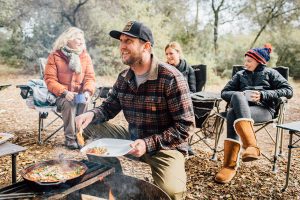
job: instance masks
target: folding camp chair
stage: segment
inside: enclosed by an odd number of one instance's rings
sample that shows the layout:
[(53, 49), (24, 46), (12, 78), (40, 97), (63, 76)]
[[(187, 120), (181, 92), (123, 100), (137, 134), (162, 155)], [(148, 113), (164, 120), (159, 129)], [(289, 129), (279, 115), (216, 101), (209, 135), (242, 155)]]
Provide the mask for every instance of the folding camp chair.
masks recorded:
[[(256, 127), (255, 132), (256, 135), (259, 131), (264, 130), (269, 136), (274, 144), (275, 145), (273, 158), (269, 158), (265, 153), (261, 153), (266, 159), (272, 163), (273, 163), (273, 169), (272, 167), (273, 172), (277, 172), (277, 163), (278, 157), (282, 155), (283, 147), (283, 131), (284, 130), (279, 127), (276, 128), (275, 139), (267, 128), (268, 125), (272, 124), (279, 125), (284, 123), (284, 116), (287, 102), (287, 98), (283, 97), (276, 99), (277, 103), (275, 117), (272, 119), (268, 121), (259, 123), (254, 123), (254, 127)], [(273, 69), (277, 70), (287, 81), (288, 79), (289, 73), (289, 69), (290, 68), (281, 66), (279, 67), (274, 67)], [(236, 72), (237, 72), (243, 69), (243, 66), (238, 65), (234, 65), (233, 68), (232, 72), (232, 76), (236, 74)], [(215, 139), (216, 149), (217, 149), (220, 136), (222, 132), (222, 130), (220, 130), (217, 134), (217, 135)], [(218, 114), (218, 117), (222, 119), (223, 124), (226, 118), (226, 110), (225, 112)], [(214, 151), (214, 153), (213, 157), (216, 157), (216, 155), (218, 151)]]
[[(196, 128), (197, 128), (189, 142), (190, 145), (193, 145), (201, 141), (209, 148), (214, 152), (218, 150), (216, 148), (217, 144), (218, 139), (216, 137), (220, 135), (215, 134), (221, 132), (223, 128), (223, 119), (217, 116), (220, 112), (220, 103), (222, 100), (219, 95), (214, 93), (208, 92), (197, 92), (192, 95), (192, 99), (195, 116)], [(215, 137), (215, 145), (208, 144), (207, 139)], [(211, 159), (216, 161), (215, 153), (214, 153)]]
[[(18, 88), (22, 89), (21, 90), (20, 96), (21, 95), (23, 99), (26, 99), (26, 102), (29, 108), (35, 109), (38, 113), (38, 124), (39, 122), (38, 129), (38, 142), (40, 145), (44, 143), (60, 130), (63, 128), (63, 125), (57, 128), (53, 131), (49, 133), (47, 135), (46, 131), (46, 129), (59, 119), (62, 119), (62, 116), (58, 113), (57, 108), (55, 105), (47, 106), (40, 106), (34, 105), (33, 96), (33, 92), (32, 88), (27, 85), (17, 85), (17, 89)], [(44, 58), (39, 58), (38, 61), (40, 72), (40, 78), (43, 79), (44, 73), (44, 68), (47, 60)], [(49, 114), (49, 113), (53, 113), (56, 116), (52, 121), (48, 122), (47, 118)], [(48, 136), (44, 139), (42, 137), (43, 132), (46, 135)]]
[[(202, 91), (205, 87), (206, 82), (207, 78), (207, 66), (202, 64), (198, 65), (191, 66), (194, 68), (196, 79), (196, 91), (198, 92), (192, 94), (192, 99), (195, 116), (196, 130), (192, 136), (189, 140), (189, 145), (193, 145), (201, 141), (208, 147), (215, 152), (215, 146), (210, 145), (207, 141), (208, 138), (211, 138), (216, 135), (215, 133), (219, 132), (222, 127), (223, 123), (221, 118), (217, 118), (216, 114), (220, 112), (220, 103), (222, 100), (219, 94), (214, 94), (216, 93)], [(215, 157), (211, 159), (216, 159)]]
[(97, 87), (95, 93), (92, 98), (92, 102), (94, 109), (96, 106), (97, 100), (103, 99), (107, 98), (109, 91), (113, 88), (109, 86), (103, 86), (101, 87)]
[(204, 90), (207, 79), (207, 66), (202, 64), (198, 64), (200, 65), (196, 65), (190, 66), (194, 69), (196, 80), (196, 92), (199, 92)]
[[(53, 123), (59, 119), (62, 119), (61, 115), (57, 112), (56, 107), (57, 106), (38, 106), (34, 105), (33, 96), (33, 92), (32, 88), (27, 85), (17, 85), (17, 88), (20, 88), (21, 90), (20, 96), (21, 95), (23, 99), (26, 99), (26, 102), (29, 108), (35, 109), (39, 113), (38, 124), (39, 122), (38, 131), (38, 142), (40, 145), (47, 141), (48, 140), (56, 133), (63, 128), (63, 125), (62, 125), (58, 128), (52, 132), (51, 132), (49, 136), (47, 136), (43, 141), (42, 137), (42, 133), (46, 131), (46, 128), (53, 124)], [(46, 124), (46, 120), (50, 112), (55, 114), (56, 116), (56, 118), (50, 122)]]

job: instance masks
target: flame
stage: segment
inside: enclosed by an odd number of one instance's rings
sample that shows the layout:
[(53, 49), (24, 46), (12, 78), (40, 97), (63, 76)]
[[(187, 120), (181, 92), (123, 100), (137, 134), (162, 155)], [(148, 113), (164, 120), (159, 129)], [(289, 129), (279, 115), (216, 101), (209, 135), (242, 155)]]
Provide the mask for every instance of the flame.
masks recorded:
[(115, 200), (115, 198), (112, 193), (112, 190), (110, 188), (109, 192), (109, 196), (108, 200)]

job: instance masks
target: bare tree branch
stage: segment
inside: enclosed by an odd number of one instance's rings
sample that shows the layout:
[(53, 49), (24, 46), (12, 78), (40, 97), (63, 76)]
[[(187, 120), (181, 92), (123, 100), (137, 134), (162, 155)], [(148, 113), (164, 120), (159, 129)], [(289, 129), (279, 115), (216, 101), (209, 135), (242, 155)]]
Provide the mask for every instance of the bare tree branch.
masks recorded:
[(292, 12), (300, 9), (299, 7), (297, 7), (284, 11), (282, 11), (282, 9), (287, 1), (283, 0), (281, 1), (276, 1), (273, 6), (274, 7), (269, 7), (269, 6), (267, 7), (271, 9), (269, 11), (267, 14), (265, 21), (261, 24), (261, 28), (260, 29), (256, 35), (256, 36), (252, 42), (250, 46), (250, 48), (254, 48), (253, 47), (262, 33), (266, 28), (270, 22), (279, 17)]
[(61, 15), (62, 17), (66, 19), (67, 19), (67, 20), (70, 24), (70, 25), (74, 26), (78, 26), (77, 21), (77, 15), (80, 10), (80, 8), (84, 6), (89, 0), (80, 1), (82, 0), (80, 0), (73, 10), (68, 12), (63, 9), (62, 8)]

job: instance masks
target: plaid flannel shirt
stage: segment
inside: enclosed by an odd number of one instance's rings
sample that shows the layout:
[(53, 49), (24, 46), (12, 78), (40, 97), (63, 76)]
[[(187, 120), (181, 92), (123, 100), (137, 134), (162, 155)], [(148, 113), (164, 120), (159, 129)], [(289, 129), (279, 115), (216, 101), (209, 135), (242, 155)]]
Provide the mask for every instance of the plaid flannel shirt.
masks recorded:
[(182, 74), (174, 67), (158, 61), (152, 55), (152, 62), (151, 67), (147, 81), (143, 83), (137, 88), (134, 76), (134, 72), (129, 68), (120, 73), (117, 80), (107, 98), (100, 106), (92, 110), (95, 114), (94, 120), (103, 122), (113, 118), (122, 110), (126, 119), (129, 124), (129, 131), (132, 140), (139, 139), (143, 139), (146, 144), (146, 150), (149, 154), (159, 150), (176, 149), (186, 154), (187, 150), (187, 140), (189, 136), (189, 129), (194, 123), (194, 115), (193, 108), (188, 86), (186, 81)]

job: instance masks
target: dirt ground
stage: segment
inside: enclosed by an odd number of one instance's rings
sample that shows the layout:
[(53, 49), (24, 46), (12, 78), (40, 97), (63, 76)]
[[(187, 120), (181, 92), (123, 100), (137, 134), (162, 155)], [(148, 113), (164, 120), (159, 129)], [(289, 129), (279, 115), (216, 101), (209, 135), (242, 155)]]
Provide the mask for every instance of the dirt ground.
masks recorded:
[[(260, 160), (250, 163), (246, 163), (240, 162), (240, 167), (238, 173), (232, 182), (224, 185), (218, 184), (213, 181), (214, 177), (222, 163), (222, 151), (218, 155), (218, 160), (215, 162), (210, 160), (211, 152), (209, 148), (202, 142), (192, 145), (197, 155), (186, 159), (186, 168), (188, 180), (187, 185), (188, 190), (186, 198), (190, 200), (195, 199), (300, 199), (300, 175), (300, 152), (296, 149), (293, 150), (293, 157), (289, 182), (289, 186), (286, 192), (281, 193), (280, 190), (284, 184), (286, 171), (288, 133), (284, 132), (284, 152), (278, 163), (278, 173), (272, 173), (271, 163), (262, 157)], [(25, 102), (20, 95), (20, 90), (15, 86), (19, 84), (24, 84), (29, 80), (33, 78), (38, 78), (38, 75), (27, 76), (25, 75), (17, 75), (10, 73), (0, 73), (0, 84), (13, 84), (8, 88), (0, 91), (0, 132), (14, 133), (14, 137), (10, 142), (23, 146), (28, 149), (24, 152), (19, 154), (17, 160), (17, 169), (18, 171), (33, 163), (45, 160), (58, 158), (59, 154), (64, 153), (65, 157), (79, 160), (86, 157), (77, 150), (72, 151), (67, 149), (63, 146), (64, 139), (62, 130), (59, 132), (47, 142), (42, 145), (37, 145), (38, 125), (38, 112), (27, 107)], [(150, 169), (146, 164), (121, 158), (122, 165), (124, 169), (125, 174), (152, 182)], [(300, 120), (300, 108), (299, 104), (300, 90), (300, 83), (293, 83), (294, 91), (294, 97), (289, 101), (286, 112), (286, 122)], [(0, 158), (0, 188), (5, 186), (11, 184), (11, 156), (5, 156)], [(270, 154), (274, 151), (271, 141), (266, 133), (260, 132), (257, 136), (261, 150)], [(113, 79), (108, 77), (97, 77), (97, 83), (105, 83), (105, 85), (109, 85), (113, 83)], [(111, 122), (126, 125), (123, 115), (120, 114)], [(223, 86), (210, 85), (206, 89), (206, 91), (220, 91)], [(222, 149), (223, 140), (226, 134), (224, 130), (220, 143)], [(18, 182), (23, 180), (18, 172), (17, 177)], [(269, 130), (274, 134), (275, 128), (270, 126)], [(213, 140), (208, 138), (207, 142), (213, 145)], [(61, 125), (61, 121), (54, 125), (55, 128)], [(53, 114), (49, 114), (49, 119), (54, 118)]]

